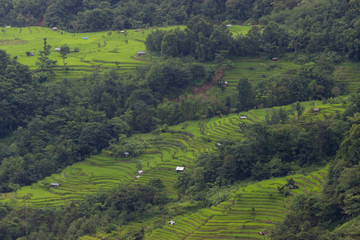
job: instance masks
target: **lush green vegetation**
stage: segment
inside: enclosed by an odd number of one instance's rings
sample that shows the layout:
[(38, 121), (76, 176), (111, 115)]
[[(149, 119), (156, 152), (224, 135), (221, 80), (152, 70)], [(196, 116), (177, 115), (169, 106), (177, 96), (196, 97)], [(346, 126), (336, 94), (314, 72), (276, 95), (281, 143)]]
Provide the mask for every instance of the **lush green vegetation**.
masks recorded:
[[(7, 26), (0, 29), (0, 192), (0, 239), (48, 239), (214, 239), (359, 239), (358, 223), (360, 212), (359, 147), (360, 101), (358, 72), (360, 55), (359, 1), (331, 0), (271, 0), (141, 1), (55, 0), (51, 1), (5, 0), (0, 7), (0, 23)], [(177, 166), (185, 167), (185, 172), (175, 171)], [(168, 220), (176, 220), (175, 225), (167, 224)]]

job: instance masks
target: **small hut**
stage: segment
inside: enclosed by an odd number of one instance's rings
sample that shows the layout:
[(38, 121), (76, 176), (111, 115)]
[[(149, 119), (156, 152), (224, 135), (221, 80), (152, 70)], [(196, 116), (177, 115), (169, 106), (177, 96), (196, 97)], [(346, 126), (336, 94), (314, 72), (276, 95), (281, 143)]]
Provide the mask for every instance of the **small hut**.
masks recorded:
[(11, 26), (7, 25), (9, 26), (6, 26), (7, 29), (11, 28)]
[(177, 166), (176, 168), (176, 172), (184, 172), (185, 167), (181, 166)]
[(316, 113), (320, 112), (320, 108), (313, 108), (313, 112)]
[(58, 28), (56, 27), (54, 27), (50, 30), (54, 31), (58, 31)]
[(87, 37), (83, 37), (84, 40), (87, 40), (89, 38)]
[(60, 52), (61, 50), (61, 48), (55, 48), (54, 51), (56, 52)]
[(276, 61), (280, 60), (280, 57), (274, 57), (273, 56), (272, 61)]
[(146, 55), (146, 52), (144, 51), (137, 51), (137, 55), (140, 56)]
[(120, 33), (125, 33), (125, 30), (121, 30)]
[(145, 173), (144, 172), (143, 170), (138, 170), (138, 174), (140, 175)]
[(168, 224), (173, 225), (175, 225), (175, 221), (172, 220), (168, 222)]
[(219, 148), (222, 144), (218, 142), (218, 143), (215, 144), (215, 146)]
[(129, 156), (129, 152), (124, 152), (124, 156), (127, 157)]
[(242, 119), (247, 119), (247, 117), (243, 115), (240, 115), (239, 118)]
[(226, 27), (231, 27), (232, 25), (231, 24), (227, 24)]
[(59, 187), (59, 183), (50, 183), (50, 187), (53, 188), (58, 188)]

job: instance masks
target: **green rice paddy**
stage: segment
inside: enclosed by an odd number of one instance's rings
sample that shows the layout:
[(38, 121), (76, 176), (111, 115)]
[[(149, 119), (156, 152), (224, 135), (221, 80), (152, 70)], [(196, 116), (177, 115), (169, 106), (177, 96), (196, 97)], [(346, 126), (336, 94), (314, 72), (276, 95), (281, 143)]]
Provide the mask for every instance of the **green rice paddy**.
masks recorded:
[[(13, 193), (0, 195), (0, 201), (19, 206), (25, 203), (35, 207), (54, 206), (66, 204), (76, 200), (84, 199), (87, 195), (103, 191), (119, 184), (135, 184), (147, 182), (154, 178), (161, 179), (172, 198), (178, 197), (174, 185), (178, 175), (175, 171), (176, 166), (185, 166), (185, 171), (195, 165), (194, 161), (200, 154), (216, 151), (215, 144), (223, 139), (242, 139), (240, 128), (241, 123), (251, 124), (265, 121), (266, 114), (272, 109), (258, 109), (246, 112), (197, 121), (190, 121), (169, 127), (168, 131), (155, 136), (151, 133), (146, 135), (153, 139), (152, 148), (135, 158), (115, 159), (106, 152), (90, 157), (83, 161), (68, 167), (58, 174), (54, 174), (30, 186), (23, 187)], [(266, 233), (272, 226), (284, 218), (289, 200), (278, 192), (277, 187), (284, 184), (288, 178), (277, 178), (247, 185), (236, 190), (229, 199), (216, 205), (186, 216), (177, 216), (175, 225), (168, 225), (164, 220), (164, 226), (153, 231), (145, 239), (185, 239), (189, 240), (222, 239), (268, 239), (266, 235), (260, 235), (261, 230)], [(131, 71), (144, 62), (148, 57), (137, 57), (136, 52), (146, 49), (143, 42), (150, 30), (128, 30), (127, 36), (119, 32), (106, 33), (108, 32), (81, 34), (54, 32), (46, 28), (33, 27), (20, 29), (16, 28), (6, 29), (0, 33), (0, 47), (32, 69), (36, 68), (37, 56), (31, 57), (26, 56), (27, 51), (38, 53), (42, 49), (44, 36), (53, 48), (68, 44), (72, 50), (77, 46), (81, 51), (68, 54), (67, 61), (70, 71), (65, 71), (60, 54), (52, 51), (51, 58), (58, 60), (57, 76), (73, 78), (83, 76), (89, 73), (115, 67), (121, 72)], [(271, 60), (242, 58), (234, 61), (234, 69), (227, 71), (224, 79), (229, 82), (229, 87), (226, 91), (235, 90), (238, 80), (246, 76), (252, 83), (271, 76), (294, 77), (300, 65), (283, 61), (272, 62)], [(306, 109), (301, 119), (305, 120), (334, 116), (345, 111), (342, 103), (325, 104), (320, 101), (301, 103)], [(291, 176), (301, 188), (292, 190), (292, 194), (319, 192), (327, 170), (326, 168), (308, 175), (295, 175)], [(350, 90), (358, 88), (357, 63), (345, 63), (336, 67), (335, 77), (338, 82), (346, 82), (354, 81), (354, 85), (348, 85)], [(81, 239), (101, 239), (105, 238), (100, 233), (94, 237), (86, 236)], [(320, 108), (320, 112), (316, 114), (311, 111), (314, 106)], [(59, 183), (59, 188), (51, 188), (49, 183)], [(145, 173), (136, 178), (140, 166)], [(234, 32), (243, 30), (231, 26), (230, 30)], [(240, 119), (239, 115), (245, 115), (247, 119)], [(84, 40), (84, 35), (90, 39)]]
[[(202, 209), (195, 213), (175, 218), (175, 225), (166, 225), (161, 228), (155, 229), (152, 233), (145, 237), (146, 240), (165, 240), (169, 239), (180, 240), (199, 240), (222, 239), (269, 239), (267, 235), (274, 224), (283, 220), (286, 214), (287, 208), (291, 197), (286, 198), (278, 191), (277, 187), (285, 184), (290, 177), (294, 179), (300, 189), (291, 190), (291, 194), (294, 195), (301, 193), (315, 193), (320, 192), (324, 176), (326, 175), (327, 169), (325, 168), (307, 175), (294, 175), (287, 177), (271, 179), (251, 184), (245, 187), (242, 187), (233, 193), (229, 199), (215, 206)], [(262, 236), (260, 232), (266, 233)]]
[[(174, 186), (177, 176), (175, 170), (176, 166), (184, 166), (185, 170), (194, 166), (194, 160), (202, 154), (216, 151), (215, 144), (223, 139), (237, 139), (241, 140), (242, 136), (239, 126), (243, 123), (251, 124), (264, 121), (266, 115), (271, 109), (260, 109), (199, 121), (190, 121), (169, 127), (167, 132), (156, 135), (151, 133), (144, 136), (152, 138), (152, 147), (136, 158), (129, 158), (115, 159), (105, 152), (89, 157), (85, 161), (73, 164), (65, 169), (59, 174), (54, 174), (30, 186), (22, 187), (14, 193), (0, 195), (1, 201), (21, 205), (28, 194), (32, 194), (31, 198), (27, 203), (38, 208), (45, 205), (52, 206), (67, 203), (75, 200), (82, 199), (87, 195), (108, 189), (118, 184), (143, 183), (155, 178), (161, 179), (172, 197), (176, 198), (177, 196)], [(343, 112), (345, 107), (341, 104), (324, 104), (318, 100), (302, 104), (306, 109), (302, 116), (303, 120), (317, 118), (330, 117)], [(144, 169), (144, 174), (136, 179), (138, 168)], [(314, 114), (311, 109), (315, 106), (320, 108), (320, 113)], [(49, 183), (59, 183), (59, 188), (51, 188)], [(238, 115), (246, 115), (247, 119), (240, 119)]]

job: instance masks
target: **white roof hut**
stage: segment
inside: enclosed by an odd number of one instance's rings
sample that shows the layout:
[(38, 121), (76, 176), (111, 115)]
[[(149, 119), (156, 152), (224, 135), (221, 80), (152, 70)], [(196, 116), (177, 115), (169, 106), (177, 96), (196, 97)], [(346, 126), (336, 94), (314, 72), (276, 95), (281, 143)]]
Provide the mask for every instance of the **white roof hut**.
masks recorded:
[(176, 168), (176, 172), (183, 172), (185, 167), (181, 166), (177, 166)]
[(59, 183), (50, 183), (50, 187), (55, 188), (59, 187)]

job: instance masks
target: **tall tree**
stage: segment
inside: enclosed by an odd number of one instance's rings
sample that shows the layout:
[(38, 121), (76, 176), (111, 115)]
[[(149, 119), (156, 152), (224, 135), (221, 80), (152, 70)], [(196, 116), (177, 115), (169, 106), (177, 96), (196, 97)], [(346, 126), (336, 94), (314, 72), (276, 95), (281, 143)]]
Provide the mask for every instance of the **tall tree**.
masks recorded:
[(40, 78), (41, 81), (45, 81), (47, 78), (52, 77), (55, 75), (53, 70), (56, 65), (57, 61), (53, 60), (52, 61), (49, 57), (50, 53), (51, 45), (47, 44), (47, 40), (48, 39), (44, 38), (43, 50), (41, 51), (40, 51), (38, 59), (40, 61), (36, 62), (36, 64), (38, 66), (38, 70), (41, 73)]

